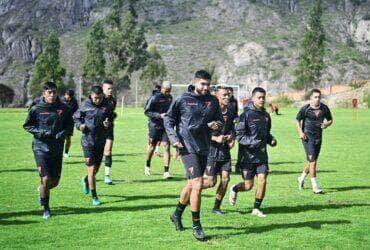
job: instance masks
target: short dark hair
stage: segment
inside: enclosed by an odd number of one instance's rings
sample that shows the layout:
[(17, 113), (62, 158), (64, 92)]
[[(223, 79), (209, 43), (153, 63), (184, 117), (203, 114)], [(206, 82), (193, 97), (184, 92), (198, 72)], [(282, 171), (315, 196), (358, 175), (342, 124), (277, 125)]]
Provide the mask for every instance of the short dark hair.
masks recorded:
[(211, 75), (205, 70), (199, 70), (195, 72), (195, 78), (209, 80), (211, 80)]
[(67, 95), (71, 97), (74, 97), (75, 95), (75, 91), (71, 89), (68, 89), (66, 92)]
[(101, 86), (99, 85), (93, 85), (91, 88), (90, 92), (92, 93), (99, 94), (97, 95), (103, 94), (103, 90)]
[(266, 90), (264, 88), (260, 87), (255, 87), (252, 91), (252, 96), (254, 96), (257, 92), (266, 94)]
[(313, 89), (311, 89), (309, 93), (309, 97), (310, 97), (314, 94), (312, 93), (319, 93), (321, 96), (321, 91), (319, 89), (315, 88)]
[(113, 81), (109, 79), (105, 79), (102, 83), (104, 84), (108, 84), (113, 85)]
[(49, 90), (56, 90), (57, 88), (56, 84), (53, 82), (47, 81), (49, 82), (45, 82), (43, 85), (43, 89), (44, 91)]

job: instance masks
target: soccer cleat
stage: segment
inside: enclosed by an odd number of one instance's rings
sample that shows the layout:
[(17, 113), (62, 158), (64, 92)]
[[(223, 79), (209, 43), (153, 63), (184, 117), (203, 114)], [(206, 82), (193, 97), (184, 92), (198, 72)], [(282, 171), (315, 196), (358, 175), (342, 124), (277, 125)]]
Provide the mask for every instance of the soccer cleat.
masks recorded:
[(69, 153), (65, 153), (63, 154), (65, 158), (69, 158), (70, 157)]
[(298, 177), (298, 186), (299, 190), (302, 190), (304, 186), (304, 178)]
[(51, 216), (50, 210), (44, 210), (43, 214), (43, 218), (46, 220), (48, 220)]
[(144, 172), (144, 173), (146, 176), (150, 176), (150, 167), (147, 167), (146, 165)]
[(170, 217), (171, 221), (173, 222), (175, 226), (177, 231), (183, 231), (185, 230), (182, 224), (181, 217), (178, 217), (174, 214), (173, 213)]
[(266, 216), (261, 210), (254, 208), (256, 209), (253, 209), (251, 214), (261, 218), (265, 218)]
[(233, 190), (236, 185), (232, 185), (234, 186), (231, 186), (229, 194), (229, 201), (230, 205), (234, 206), (236, 204), (237, 198), (237, 192), (236, 192)]
[(84, 176), (81, 180), (80, 185), (81, 183), (83, 193), (86, 195), (89, 194), (90, 191), (88, 185), (85, 181), (85, 180)]
[(164, 172), (163, 177), (163, 179), (168, 179), (172, 178), (172, 175), (168, 172)]
[(97, 206), (101, 205), (101, 203), (99, 199), (97, 198), (93, 198), (92, 203), (93, 206)]
[(113, 183), (109, 175), (105, 175), (104, 179), (104, 183), (109, 185), (113, 185)]
[(197, 240), (201, 241), (205, 241), (206, 239), (206, 237), (203, 231), (201, 226), (197, 226), (193, 227), (193, 235)]
[(224, 212), (220, 209), (214, 209), (216, 208), (212, 209), (212, 213), (219, 215), (223, 215), (226, 213)]
[(319, 188), (314, 188), (316, 189), (313, 189), (314, 194), (323, 194), (323, 190)]

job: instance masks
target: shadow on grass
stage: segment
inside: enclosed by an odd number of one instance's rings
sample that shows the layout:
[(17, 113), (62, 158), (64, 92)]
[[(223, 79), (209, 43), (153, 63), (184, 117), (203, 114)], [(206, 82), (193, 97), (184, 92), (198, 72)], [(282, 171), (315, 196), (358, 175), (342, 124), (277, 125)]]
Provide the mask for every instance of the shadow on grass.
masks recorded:
[(320, 230), (323, 225), (333, 225), (348, 224), (352, 223), (348, 220), (337, 220), (333, 221), (323, 220), (317, 221), (309, 221), (294, 223), (271, 224), (262, 226), (242, 227), (224, 226), (208, 227), (204, 227), (208, 229), (221, 230), (227, 230), (240, 231), (233, 233), (228, 234), (223, 233), (221, 234), (211, 235), (210, 238), (217, 238), (219, 237), (224, 238), (224, 236), (236, 236), (244, 234), (248, 234), (261, 233), (267, 232), (280, 229), (297, 228), (301, 228), (308, 227), (315, 230)]
[(13, 172), (37, 172), (37, 171), (36, 167), (35, 169), (29, 168), (26, 168), (22, 169), (6, 169), (0, 170), (0, 173)]
[[(290, 171), (276, 170), (272, 170), (268, 172), (270, 173), (268, 174), (277, 175), (283, 175), (296, 174), (298, 175), (302, 173), (302, 171)], [(338, 171), (332, 170), (320, 170), (322, 171), (318, 171), (318, 173), (335, 173)]]
[[(112, 203), (116, 203), (130, 201), (143, 200), (162, 199), (178, 199), (180, 195), (176, 194), (162, 194), (160, 195), (139, 195), (135, 196), (115, 195), (100, 195), (100, 197), (107, 197), (116, 198), (120, 198), (119, 200), (103, 202), (107, 204)], [(213, 195), (203, 194), (202, 193), (202, 197), (214, 197)], [(174, 207), (176, 206), (174, 205), (173, 205)]]
[(184, 177), (171, 177), (173, 178), (165, 179), (162, 178), (158, 179), (148, 179), (134, 180), (131, 182), (136, 183), (145, 183), (162, 182), (170, 182), (183, 181), (188, 180)]
[(139, 156), (146, 155), (146, 153), (144, 152), (140, 152), (142, 153), (120, 153), (114, 154), (113, 152), (112, 156), (114, 157), (115, 156)]
[[(91, 214), (95, 214), (110, 212), (131, 212), (151, 210), (155, 209), (168, 208), (170, 207), (175, 208), (176, 204), (155, 204), (145, 205), (129, 206), (109, 207), (105, 207), (103, 201), (102, 206), (96, 207), (70, 207), (62, 206), (54, 208), (51, 208), (51, 212), (53, 217), (55, 216), (68, 215)], [(42, 212), (41, 209), (39, 210), (22, 211), (12, 212), (0, 213), (0, 217), (3, 219), (14, 217), (31, 216), (42, 216)]]
[[(70, 165), (81, 164), (85, 165), (85, 161), (81, 160), (82, 161), (65, 161), (64, 160), (63, 165)], [(113, 163), (120, 162), (127, 162), (124, 160), (113, 160)]]
[[(36, 221), (28, 221), (12, 220), (0, 220), (0, 225), (3, 226), (20, 225), (24, 225), (28, 224), (39, 223)], [(40, 211), (39, 214), (41, 213)]]
[[(296, 213), (310, 211), (319, 211), (329, 209), (339, 209), (355, 207), (370, 207), (370, 203), (353, 203), (355, 204), (348, 203), (345, 203), (341, 204), (335, 204), (313, 205), (309, 205), (287, 206), (283, 206), (269, 207), (263, 208), (263, 211), (267, 214), (281, 214)], [(245, 211), (231, 210), (227, 210), (226, 208), (225, 212), (230, 213), (238, 213), (243, 215), (245, 214), (249, 214), (250, 212)]]
[(327, 193), (334, 192), (350, 191), (353, 190), (370, 190), (370, 186), (349, 186), (345, 187), (341, 187), (325, 188), (325, 189)]
[(317, 211), (329, 209), (340, 209), (354, 207), (370, 207), (370, 203), (361, 203), (357, 204), (346, 203), (342, 204), (335, 204), (315, 205), (306, 205), (290, 206), (285, 206), (267, 207), (263, 210), (268, 214), (276, 214), (295, 213), (309, 211)]
[(303, 164), (303, 162), (301, 161), (283, 161), (279, 162), (270, 162), (269, 165), (278, 165), (293, 164)]

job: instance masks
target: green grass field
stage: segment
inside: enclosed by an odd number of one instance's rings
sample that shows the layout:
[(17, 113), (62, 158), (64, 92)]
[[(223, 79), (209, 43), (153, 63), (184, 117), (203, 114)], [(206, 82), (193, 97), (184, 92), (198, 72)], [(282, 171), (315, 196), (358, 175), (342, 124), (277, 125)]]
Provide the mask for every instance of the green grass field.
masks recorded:
[[(102, 181), (103, 171), (99, 172), (97, 189), (103, 204), (99, 207), (91, 207), (91, 197), (83, 195), (80, 189), (79, 180), (86, 172), (80, 146), (80, 133), (76, 130), (71, 151), (72, 157), (64, 161), (61, 184), (52, 193), (51, 199), (52, 217), (48, 222), (43, 220), (37, 192), (39, 181), (31, 149), (31, 136), (21, 128), (26, 115), (26, 110), (0, 109), (0, 242), (1, 248), (144, 248), (161, 249), (174, 248), (178, 249), (219, 248), (281, 248), (370, 249), (370, 110), (359, 110), (357, 121), (353, 118), (351, 110), (333, 109), (334, 125), (325, 131), (322, 153), (319, 162), (319, 182), (326, 193), (322, 195), (314, 195), (307, 184), (303, 191), (298, 191), (296, 180), (303, 167), (305, 158), (302, 146), (295, 131), (294, 119), (296, 110), (282, 110), (283, 116), (273, 116), (273, 133), (278, 140), (278, 147), (269, 150), (271, 174), (268, 179), (267, 193), (261, 209), (269, 216), (263, 219), (251, 216), (250, 213), (254, 198), (254, 192), (242, 193), (239, 197), (237, 206), (231, 208), (226, 199), (222, 208), (228, 213), (221, 217), (210, 212), (213, 205), (215, 188), (205, 191), (203, 195), (201, 216), (204, 229), (210, 239), (206, 242), (197, 242), (192, 236), (190, 212), (187, 207), (183, 219), (186, 232), (176, 232), (168, 217), (178, 202), (179, 193), (184, 183), (184, 171), (180, 160), (170, 164), (175, 177), (169, 181), (162, 180), (161, 159), (155, 158), (152, 164), (152, 176), (146, 177), (143, 173), (147, 135), (146, 120), (141, 109), (127, 109), (117, 119), (113, 160), (112, 177), (117, 185), (107, 186)], [(232, 175), (230, 184), (234, 184), (242, 179), (239, 175)]]

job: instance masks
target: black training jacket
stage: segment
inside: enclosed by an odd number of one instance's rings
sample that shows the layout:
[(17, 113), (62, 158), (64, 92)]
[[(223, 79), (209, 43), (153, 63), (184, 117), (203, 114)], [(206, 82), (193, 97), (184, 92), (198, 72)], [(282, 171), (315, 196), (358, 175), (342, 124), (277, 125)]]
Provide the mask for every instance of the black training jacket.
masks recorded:
[[(96, 106), (89, 97), (74, 114), (73, 118), (78, 130), (82, 124), (85, 124), (86, 126), (82, 133), (81, 143), (82, 147), (91, 148), (100, 147), (104, 147), (107, 133), (112, 129), (113, 113), (112, 106), (104, 99), (100, 105)], [(108, 128), (104, 128), (103, 122), (107, 117), (111, 124), (112, 125)]]
[(325, 119), (328, 121), (332, 120), (332, 115), (330, 110), (326, 104), (320, 103), (320, 106), (316, 109), (312, 108), (309, 104), (304, 105), (300, 110), (297, 115), (296, 118), (297, 121), (302, 121), (302, 128), (305, 134), (310, 137), (317, 138), (321, 138), (322, 134), (322, 130), (321, 126)]
[(65, 104), (70, 108), (72, 116), (78, 109), (78, 103), (76, 98), (74, 97), (72, 97), (70, 101), (67, 101), (65, 97), (63, 97), (65, 96), (61, 97), (61, 102), (63, 102)]
[(208, 156), (211, 136), (211, 131), (206, 124), (212, 121), (216, 121), (223, 124), (223, 119), (217, 99), (209, 94), (201, 96), (196, 94), (191, 90), (180, 95), (171, 105), (164, 119), (164, 126), (170, 141), (173, 144), (180, 141), (185, 148), (181, 152), (195, 153), (201, 155)]
[[(228, 142), (223, 143), (219, 143), (211, 140), (210, 146), (210, 150), (208, 155), (208, 159), (211, 161), (227, 161), (231, 159), (230, 150), (228, 143)], [(232, 108), (227, 108), (226, 112), (222, 114), (224, 122), (223, 129), (222, 127), (221, 131), (214, 132), (211, 134), (215, 136), (224, 135), (231, 135), (235, 138), (235, 127), (234, 122), (237, 117), (237, 115)]]
[(267, 144), (271, 144), (273, 137), (270, 132), (271, 128), (271, 119), (269, 114), (265, 110), (261, 111), (255, 108), (252, 101), (245, 106), (244, 111), (239, 117), (239, 121), (236, 126), (236, 137), (240, 147), (240, 159), (242, 163), (255, 163), (259, 164), (268, 163)]
[(164, 129), (163, 120), (160, 115), (160, 114), (165, 113), (167, 112), (171, 104), (173, 99), (171, 95), (166, 96), (160, 92), (157, 92), (150, 97), (146, 104), (144, 113), (148, 118), (148, 124), (150, 128), (159, 129)]
[(65, 136), (73, 127), (73, 120), (68, 106), (63, 103), (58, 99), (55, 103), (51, 104), (45, 102), (42, 96), (39, 101), (29, 110), (28, 115), (23, 126), (23, 128), (34, 136), (33, 143), (33, 150), (42, 153), (52, 154), (53, 155), (61, 153), (60, 148), (63, 147)]

